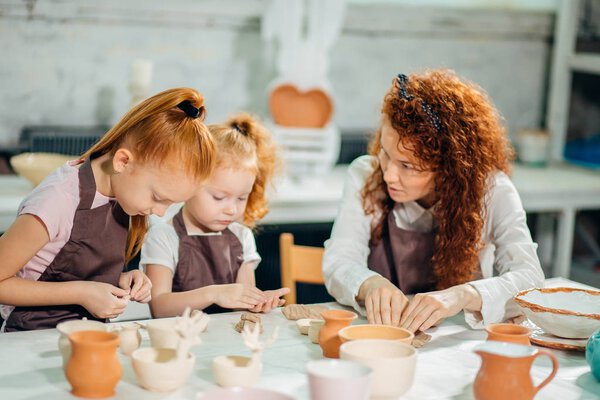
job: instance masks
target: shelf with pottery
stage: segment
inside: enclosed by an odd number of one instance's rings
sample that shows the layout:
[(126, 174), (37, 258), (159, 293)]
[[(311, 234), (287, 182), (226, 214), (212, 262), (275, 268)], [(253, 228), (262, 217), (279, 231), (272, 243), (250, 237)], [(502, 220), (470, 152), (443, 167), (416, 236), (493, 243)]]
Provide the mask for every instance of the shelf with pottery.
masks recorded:
[[(211, 315), (206, 331), (200, 334), (200, 343), (190, 348), (189, 353), (195, 360), (191, 373), (178, 390), (169, 393), (169, 399), (212, 399), (196, 395), (216, 390), (218, 380), (213, 371), (213, 364), (216, 357), (240, 355), (248, 361), (255, 351), (261, 353), (262, 367), (253, 388), (275, 391), (297, 399), (309, 399), (309, 379), (307, 368), (311, 370), (311, 378), (322, 368), (335, 369), (341, 374), (351, 373), (358, 377), (365, 372), (347, 364), (327, 361), (309, 364), (309, 362), (323, 360), (321, 347), (311, 342), (309, 337), (300, 333), (294, 321), (286, 319), (278, 309), (261, 317), (265, 333), (259, 336), (249, 329), (244, 337), (233, 328), (240, 319), (240, 312)], [(540, 347), (523, 348), (509, 344), (502, 344), (500, 349), (487, 349), (486, 331), (468, 329), (461, 314), (444, 321), (439, 327), (429, 330), (432, 339), (416, 351), (415, 368), (403, 361), (404, 375), (414, 374), (414, 381), (408, 383), (410, 388), (401, 398), (407, 399), (471, 397), (478, 372), (487, 352), (502, 352), (509, 363), (527, 357), (526, 365), (538, 354), (544, 353)], [(72, 399), (71, 386), (65, 377), (62, 358), (58, 349), (59, 331), (48, 330), (0, 334), (0, 341), (4, 361), (0, 369), (0, 393), (2, 398), (19, 399), (43, 398)], [(600, 392), (600, 384), (592, 375), (582, 351), (549, 350), (559, 366), (556, 376), (537, 394), (536, 399), (573, 399), (592, 398)], [(141, 388), (132, 358), (119, 351), (115, 352), (122, 369), (122, 376), (116, 387), (115, 399), (152, 399), (162, 395)], [(176, 319), (142, 321), (146, 329), (133, 330), (142, 334), (141, 347), (137, 352), (152, 351), (150, 336), (151, 329), (164, 329), (164, 325), (174, 326)], [(536, 385), (552, 373), (552, 363), (543, 358), (533, 362), (530, 373)], [(365, 352), (357, 347), (368, 346), (369, 341), (354, 340), (341, 346), (342, 359), (346, 360), (351, 352)], [(546, 287), (567, 286), (590, 288), (561, 278), (553, 278), (546, 281)], [(367, 323), (364, 317), (351, 317), (353, 326)], [(108, 324), (110, 328), (131, 327), (132, 322), (117, 324)], [(396, 352), (406, 351), (409, 345), (398, 342)], [(329, 308), (343, 310), (338, 304), (326, 303)], [(403, 356), (398, 355), (393, 360), (405, 360), (411, 354), (407, 353)], [(279, 331), (277, 339), (272, 335), (277, 327)], [(204, 328), (191, 323), (188, 328)], [(120, 334), (126, 336), (127, 330), (123, 329)], [(346, 332), (346, 336), (361, 334)], [(515, 352), (525, 352), (516, 358)]]

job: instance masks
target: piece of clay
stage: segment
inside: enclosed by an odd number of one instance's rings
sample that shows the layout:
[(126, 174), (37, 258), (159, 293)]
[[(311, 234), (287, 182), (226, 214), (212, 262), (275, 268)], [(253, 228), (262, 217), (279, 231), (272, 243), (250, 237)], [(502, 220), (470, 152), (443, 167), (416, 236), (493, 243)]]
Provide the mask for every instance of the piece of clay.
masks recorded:
[(322, 319), (321, 312), (327, 310), (328, 308), (323, 306), (317, 305), (290, 304), (283, 307), (282, 312), (285, 317), (289, 320), (296, 320), (305, 318), (316, 319)]

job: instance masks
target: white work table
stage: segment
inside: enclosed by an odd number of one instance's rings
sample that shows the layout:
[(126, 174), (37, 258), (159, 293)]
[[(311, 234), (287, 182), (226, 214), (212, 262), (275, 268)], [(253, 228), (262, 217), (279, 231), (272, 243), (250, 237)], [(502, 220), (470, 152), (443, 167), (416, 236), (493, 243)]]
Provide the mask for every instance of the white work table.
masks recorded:
[[(406, 400), (441, 399), (473, 399), (472, 384), (480, 365), (480, 358), (471, 350), (486, 339), (485, 331), (470, 329), (465, 325), (463, 315), (459, 314), (427, 332), (432, 335), (432, 340), (418, 351), (415, 381), (413, 387), (401, 398)], [(2, 352), (2, 361), (0, 365), (0, 398), (13, 400), (26, 399), (76, 399), (69, 393), (70, 387), (64, 376), (57, 344), (59, 333), (54, 329), (37, 331), (0, 334), (0, 348)], [(201, 335), (202, 343), (192, 349), (197, 359), (193, 372), (184, 387), (167, 395), (146, 391), (137, 385), (130, 358), (118, 353), (124, 376), (117, 385), (115, 399), (195, 399), (196, 394), (215, 386), (211, 368), (213, 358), (219, 355), (249, 355), (233, 325), (239, 320), (240, 312), (213, 314), (207, 331)], [(280, 327), (279, 339), (263, 353), (263, 371), (256, 387), (280, 391), (302, 400), (309, 398), (305, 365), (307, 361), (322, 358), (320, 346), (311, 343), (308, 337), (299, 334), (293, 321), (286, 320), (278, 309), (262, 317), (267, 335), (276, 326)], [(536, 396), (536, 400), (551, 399), (569, 400), (596, 399), (600, 396), (600, 383), (593, 378), (582, 352), (568, 352), (552, 350), (557, 357), (560, 365), (557, 376)], [(531, 372), (536, 384), (549, 374), (552, 365), (547, 358), (541, 357), (534, 362)], [(560, 278), (547, 280), (548, 286), (582, 286)], [(146, 332), (142, 331), (143, 338), (142, 347), (150, 346)], [(359, 318), (354, 324), (366, 324), (365, 318)], [(332, 307), (340, 307), (334, 303), (327, 303)]]
[[(544, 168), (535, 168), (515, 164), (512, 179), (520, 194), (525, 210), (530, 213), (544, 213), (537, 226), (536, 240), (540, 245), (540, 254), (543, 261), (553, 261), (553, 276), (569, 277), (572, 247), (575, 225), (575, 216), (577, 211), (589, 209), (600, 209), (600, 172), (583, 169), (568, 165), (552, 166)], [(347, 165), (339, 165), (330, 172), (316, 177), (298, 180), (282, 179), (271, 196), (270, 212), (260, 223), (268, 224), (309, 223), (332, 222), (336, 215), (342, 192)], [(0, 232), (6, 230), (14, 220), (19, 203), (33, 187), (21, 177), (0, 175)], [(558, 225), (554, 236), (553, 217), (557, 217)]]

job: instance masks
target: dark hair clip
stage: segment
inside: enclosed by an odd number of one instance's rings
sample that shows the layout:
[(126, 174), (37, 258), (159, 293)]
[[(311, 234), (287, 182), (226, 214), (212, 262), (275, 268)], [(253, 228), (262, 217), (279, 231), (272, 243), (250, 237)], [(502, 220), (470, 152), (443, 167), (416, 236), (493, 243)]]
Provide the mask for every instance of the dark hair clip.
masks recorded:
[(246, 129), (242, 129), (237, 123), (232, 123), (231, 126), (233, 129), (237, 131), (244, 136), (248, 136), (248, 133)]
[(185, 100), (178, 104), (177, 107), (183, 111), (184, 111), (187, 116), (194, 119), (199, 117), (203, 114), (204, 108), (203, 106), (202, 106), (198, 108), (194, 107), (189, 100)]
[[(436, 130), (439, 134), (442, 130), (442, 125), (441, 120), (438, 113), (429, 106), (425, 101), (421, 100), (421, 108), (423, 112), (427, 115), (430, 123)], [(402, 98), (408, 101), (414, 100), (414, 95), (409, 95), (406, 90), (408, 82), (408, 77), (404, 74), (398, 74), (397, 76), (398, 90), (401, 97)]]

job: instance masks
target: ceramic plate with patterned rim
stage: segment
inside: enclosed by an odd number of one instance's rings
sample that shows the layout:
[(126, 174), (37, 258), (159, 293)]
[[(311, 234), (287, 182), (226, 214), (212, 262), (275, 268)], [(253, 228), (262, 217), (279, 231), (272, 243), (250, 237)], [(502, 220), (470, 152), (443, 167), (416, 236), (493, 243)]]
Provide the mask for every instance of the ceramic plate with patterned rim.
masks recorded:
[(545, 332), (542, 328), (539, 327), (529, 320), (527, 319), (520, 324), (531, 329), (532, 331), (530, 338), (531, 343), (541, 346), (561, 350), (569, 350), (584, 351), (587, 343), (587, 339), (573, 339), (561, 338)]

